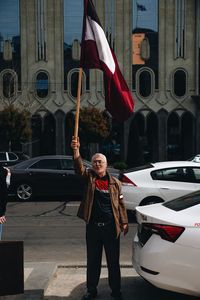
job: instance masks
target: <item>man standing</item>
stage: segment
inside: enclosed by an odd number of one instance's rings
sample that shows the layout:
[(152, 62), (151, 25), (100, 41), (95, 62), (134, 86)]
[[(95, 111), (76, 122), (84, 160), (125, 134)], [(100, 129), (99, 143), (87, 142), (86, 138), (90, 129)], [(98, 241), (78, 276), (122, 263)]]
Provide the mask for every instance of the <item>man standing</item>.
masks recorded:
[(6, 179), (8, 171), (8, 170), (1, 166), (0, 167), (0, 239), (1, 241), (2, 233), (2, 224), (5, 223), (6, 220), (5, 215), (7, 200), (7, 186)]
[(120, 232), (123, 231), (125, 235), (128, 231), (128, 220), (126, 210), (123, 201), (123, 197), (121, 193), (121, 184), (119, 180), (112, 176), (107, 171), (107, 161), (105, 156), (100, 153), (96, 153), (92, 158), (92, 169), (86, 169), (84, 166), (79, 152), (80, 146), (79, 138), (73, 138), (71, 144), (74, 154), (75, 171), (86, 179), (86, 190), (78, 211), (78, 217), (82, 218), (86, 223), (87, 266), (87, 292), (82, 298), (82, 300), (92, 299), (97, 296), (97, 286), (99, 281), (101, 269), (101, 265), (103, 246), (105, 251), (108, 269), (108, 277), (109, 285), (112, 291), (111, 294), (114, 300), (121, 300), (121, 278), (119, 261), (120, 251)]

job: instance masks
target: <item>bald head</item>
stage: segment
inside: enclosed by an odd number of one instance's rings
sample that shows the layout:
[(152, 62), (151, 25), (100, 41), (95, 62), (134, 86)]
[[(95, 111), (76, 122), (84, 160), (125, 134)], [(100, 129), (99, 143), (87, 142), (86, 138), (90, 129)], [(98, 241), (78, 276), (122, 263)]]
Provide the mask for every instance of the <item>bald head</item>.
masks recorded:
[(94, 161), (98, 158), (98, 160), (102, 160), (100, 161), (107, 163), (107, 159), (106, 156), (101, 153), (95, 153), (92, 157), (91, 161), (93, 162)]
[(107, 164), (107, 160), (106, 156), (101, 153), (97, 153), (93, 155), (91, 160), (92, 162), (92, 168), (100, 177), (105, 176), (106, 172)]

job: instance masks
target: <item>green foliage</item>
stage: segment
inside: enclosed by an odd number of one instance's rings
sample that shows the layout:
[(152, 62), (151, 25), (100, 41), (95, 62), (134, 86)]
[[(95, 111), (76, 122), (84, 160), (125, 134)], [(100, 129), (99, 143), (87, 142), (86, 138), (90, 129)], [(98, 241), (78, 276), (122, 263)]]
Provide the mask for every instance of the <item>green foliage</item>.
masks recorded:
[(124, 161), (118, 161), (114, 163), (113, 166), (115, 169), (123, 170), (127, 169), (128, 166), (127, 165)]
[(88, 142), (99, 142), (108, 137), (110, 133), (110, 126), (108, 118), (98, 109), (94, 107), (85, 107), (80, 110), (80, 134), (82, 138), (83, 139), (84, 139)]
[(26, 110), (21, 111), (12, 105), (7, 106), (4, 110), (0, 111), (0, 138), (4, 141), (8, 142), (27, 141), (30, 136), (31, 136), (32, 132), (29, 123), (29, 119), (30, 115), (29, 112), (25, 111)]

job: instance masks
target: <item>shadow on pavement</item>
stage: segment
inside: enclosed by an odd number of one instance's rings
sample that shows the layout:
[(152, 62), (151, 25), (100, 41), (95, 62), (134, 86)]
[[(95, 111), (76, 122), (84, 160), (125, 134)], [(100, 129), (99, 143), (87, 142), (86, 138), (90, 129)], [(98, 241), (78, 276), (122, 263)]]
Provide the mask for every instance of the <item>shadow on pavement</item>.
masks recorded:
[[(181, 300), (193, 300), (198, 299), (195, 297), (187, 296), (158, 289), (154, 287), (145, 281), (140, 277), (122, 277), (122, 290), (123, 300)], [(78, 285), (72, 289), (69, 295), (63, 296), (59, 296), (53, 295), (49, 296), (45, 296), (45, 300), (80, 300), (85, 291), (85, 282)], [(99, 283), (98, 292), (98, 296), (94, 299), (101, 300), (107, 300), (112, 299), (110, 295), (110, 290), (108, 286), (108, 282), (107, 278), (102, 278)], [(66, 284), (67, 286), (67, 281)]]

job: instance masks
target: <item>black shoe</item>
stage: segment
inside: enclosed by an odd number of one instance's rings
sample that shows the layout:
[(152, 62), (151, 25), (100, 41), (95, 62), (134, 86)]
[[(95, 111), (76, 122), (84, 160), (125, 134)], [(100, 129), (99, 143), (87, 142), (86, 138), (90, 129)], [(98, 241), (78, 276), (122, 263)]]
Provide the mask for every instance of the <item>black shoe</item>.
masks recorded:
[(114, 300), (123, 300), (121, 293), (113, 293), (112, 291), (111, 296), (113, 299)]
[(82, 300), (87, 300), (94, 299), (97, 295), (97, 293), (91, 293), (87, 292), (81, 299)]

